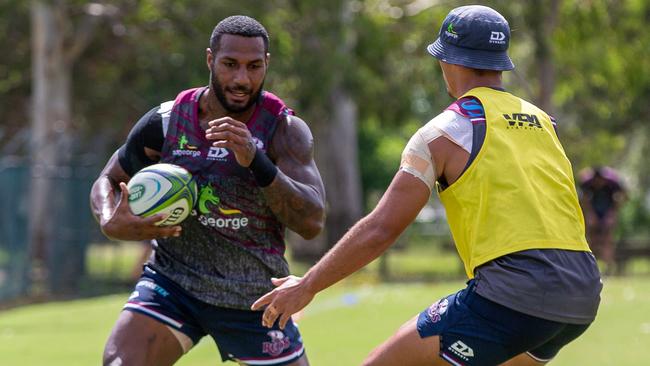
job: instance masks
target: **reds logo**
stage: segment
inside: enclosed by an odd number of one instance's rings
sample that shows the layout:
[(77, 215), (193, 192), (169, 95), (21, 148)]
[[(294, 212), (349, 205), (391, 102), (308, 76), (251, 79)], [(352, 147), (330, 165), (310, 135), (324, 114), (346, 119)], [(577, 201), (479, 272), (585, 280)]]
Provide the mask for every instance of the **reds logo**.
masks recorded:
[(271, 338), (271, 342), (263, 342), (263, 353), (266, 353), (272, 356), (277, 356), (281, 354), (283, 350), (289, 348), (290, 344), (289, 338), (285, 336), (283, 332), (278, 330), (273, 330), (266, 333)]
[(441, 300), (440, 300), (433, 304), (428, 310), (427, 314), (433, 323), (435, 323), (441, 320), (441, 317), (447, 310), (449, 302), (446, 298)]

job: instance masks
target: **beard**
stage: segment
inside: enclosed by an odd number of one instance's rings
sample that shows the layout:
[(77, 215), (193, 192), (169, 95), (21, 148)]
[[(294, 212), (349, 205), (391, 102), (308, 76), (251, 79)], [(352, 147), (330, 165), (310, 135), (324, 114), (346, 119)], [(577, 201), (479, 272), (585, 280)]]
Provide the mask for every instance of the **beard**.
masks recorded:
[[(253, 91), (249, 88), (238, 86), (231, 88), (224, 87), (215, 76), (212, 71), (210, 74), (210, 85), (220, 103), (227, 112), (235, 114), (244, 112), (251, 108), (258, 100), (263, 89), (264, 80), (257, 91)], [(225, 95), (226, 91), (235, 92), (241, 92), (249, 94), (249, 100), (243, 105), (230, 103)]]

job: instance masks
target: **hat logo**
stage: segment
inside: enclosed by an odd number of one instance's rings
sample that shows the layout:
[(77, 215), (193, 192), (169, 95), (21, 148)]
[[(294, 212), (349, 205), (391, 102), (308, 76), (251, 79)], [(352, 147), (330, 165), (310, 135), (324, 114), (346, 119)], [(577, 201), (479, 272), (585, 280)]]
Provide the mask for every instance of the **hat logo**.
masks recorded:
[(453, 38), (458, 38), (458, 34), (454, 31), (453, 27), (453, 23), (449, 23), (449, 24), (446, 31), (445, 32), (446, 35)]
[(492, 31), (490, 37), (490, 43), (501, 44), (505, 44), (506, 42), (505, 40), (506, 36), (503, 32), (497, 31)]

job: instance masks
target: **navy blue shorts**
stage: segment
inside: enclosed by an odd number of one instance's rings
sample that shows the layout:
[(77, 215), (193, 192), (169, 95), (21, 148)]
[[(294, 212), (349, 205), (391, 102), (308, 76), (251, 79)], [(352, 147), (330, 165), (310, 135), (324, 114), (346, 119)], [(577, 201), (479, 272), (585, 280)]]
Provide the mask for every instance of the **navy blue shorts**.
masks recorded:
[(475, 291), (474, 281), (470, 281), (465, 289), (439, 300), (419, 315), (417, 323), (417, 330), (422, 338), (436, 335), (440, 336), (440, 356), (451, 364), (460, 366), (489, 365), (498, 365), (522, 353), (526, 352), (537, 361), (546, 362), (553, 358), (561, 348), (579, 336), (588, 328), (590, 324), (568, 324), (551, 321), (524, 314), (505, 307), (480, 296)]
[(223, 361), (230, 360), (251, 365), (285, 365), (295, 361), (305, 353), (300, 334), (295, 324), (290, 320), (282, 331), (276, 322), (273, 328), (262, 327), (262, 312), (224, 308), (211, 305), (198, 300), (168, 278), (145, 266), (144, 271), (128, 301), (123, 308), (148, 316), (185, 334), (196, 344), (204, 336), (208, 334), (213, 337), (219, 349)]

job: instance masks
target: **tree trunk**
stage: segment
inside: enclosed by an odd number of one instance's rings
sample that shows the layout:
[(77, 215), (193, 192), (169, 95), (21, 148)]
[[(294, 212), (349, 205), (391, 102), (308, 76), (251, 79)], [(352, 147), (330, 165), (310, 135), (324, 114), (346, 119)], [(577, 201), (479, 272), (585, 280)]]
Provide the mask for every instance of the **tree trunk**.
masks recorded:
[(59, 167), (68, 165), (70, 158), (71, 137), (68, 132), (71, 118), (70, 105), (70, 67), (65, 58), (65, 35), (64, 31), (65, 19), (62, 9), (47, 2), (35, 1), (32, 5), (32, 28), (33, 50), (32, 63), (33, 71), (32, 130), (30, 159), (32, 172), (30, 192), (31, 203), (30, 234), (32, 255), (36, 261), (47, 261), (47, 240), (52, 237), (55, 212), (52, 199), (57, 189), (53, 185), (53, 178), (59, 171)]
[(329, 208), (326, 226), (329, 246), (333, 245), (362, 215), (362, 193), (360, 181), (360, 173), (358, 153), (357, 124), (357, 107), (355, 102), (351, 97), (342, 87), (338, 86), (332, 90), (331, 99), (334, 114), (332, 119), (328, 125), (318, 130), (320, 141), (318, 151), (318, 163), (327, 172), (324, 176)]
[(79, 199), (85, 201), (86, 197), (78, 197), (79, 182), (73, 160), (76, 139), (71, 116), (71, 82), (72, 64), (89, 38), (89, 29), (85, 29), (86, 33), (71, 42), (69, 38), (70, 20), (66, 14), (64, 1), (33, 1), (32, 6), (32, 74), (33, 89), (30, 163), (31, 167), (29, 241), (34, 270), (32, 279), (37, 282), (37, 288), (43, 288), (51, 294), (67, 294), (73, 292), (79, 279), (84, 271), (85, 243), (80, 243), (81, 234), (88, 231), (79, 218)]
[(288, 237), (292, 245), (294, 259), (305, 262), (312, 263), (316, 262), (362, 215), (362, 198), (358, 152), (357, 129), (357, 109), (356, 104), (349, 94), (340, 87), (335, 87), (330, 95), (333, 114), (329, 120), (314, 124), (313, 130), (315, 142), (315, 159), (321, 173), (326, 190), (327, 204), (327, 215), (324, 233), (312, 240), (305, 240), (293, 234)]
[(557, 21), (561, 0), (550, 0), (546, 2), (533, 1), (530, 7), (530, 18), (533, 22), (533, 28), (535, 43), (535, 53), (538, 71), (539, 89), (536, 98), (536, 105), (550, 114), (554, 113), (554, 107), (552, 103), (552, 97), (555, 86), (555, 75), (553, 51), (552, 38), (557, 25)]
[[(324, 105), (313, 106), (312, 111), (329, 111), (325, 113), (316, 112), (311, 114), (325, 117), (310, 121), (314, 135), (315, 145), (315, 159), (321, 173), (326, 190), (327, 202), (327, 216), (324, 233), (313, 240), (306, 241), (296, 235), (290, 235), (289, 239), (294, 259), (310, 263), (316, 262), (362, 215), (362, 194), (358, 154), (357, 123), (358, 116), (356, 103), (344, 85), (345, 79), (342, 72), (322, 76), (330, 79), (332, 83), (324, 83), (331, 86)], [(351, 24), (352, 16), (346, 2), (342, 0), (337, 21), (342, 38), (333, 39), (334, 46), (330, 48), (336, 55), (335, 59), (349, 60), (352, 55), (355, 39)], [(324, 52), (325, 46), (320, 50)]]

